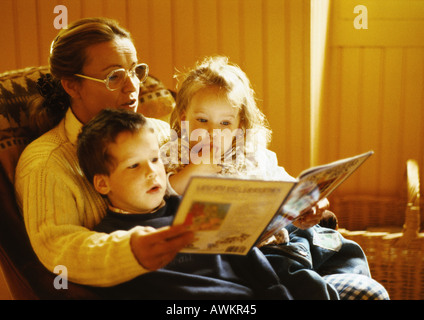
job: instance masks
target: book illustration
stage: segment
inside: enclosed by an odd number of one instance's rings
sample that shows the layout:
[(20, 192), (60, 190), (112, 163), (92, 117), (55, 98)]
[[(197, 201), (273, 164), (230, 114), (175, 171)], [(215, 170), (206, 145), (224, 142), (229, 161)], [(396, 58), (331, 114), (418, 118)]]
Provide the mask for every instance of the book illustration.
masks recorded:
[(247, 254), (262, 233), (288, 193), (295, 183), (294, 181), (271, 181), (251, 180), (206, 176), (192, 178), (186, 190), (174, 220), (174, 224), (186, 224), (195, 232), (195, 238), (192, 244), (184, 248), (181, 252), (198, 253), (218, 253)]
[(227, 203), (207, 202), (198, 201), (194, 201), (191, 206), (185, 220), (183, 224), (190, 227), (190, 229), (194, 231), (203, 230), (215, 230), (219, 229), (225, 218), (230, 208), (231, 204)]

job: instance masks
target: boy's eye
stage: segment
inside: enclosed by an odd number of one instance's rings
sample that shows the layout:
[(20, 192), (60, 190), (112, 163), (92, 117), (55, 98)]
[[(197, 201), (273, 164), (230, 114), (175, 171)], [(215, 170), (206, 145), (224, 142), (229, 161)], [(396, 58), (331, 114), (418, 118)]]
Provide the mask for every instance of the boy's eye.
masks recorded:
[(225, 126), (231, 125), (231, 122), (229, 121), (222, 121), (221, 124)]
[(153, 164), (154, 163), (155, 163), (159, 161), (159, 159), (160, 158), (156, 157), (151, 160)]
[(198, 118), (197, 121), (200, 122), (204, 123), (208, 121), (207, 120), (203, 118)]
[(136, 164), (133, 164), (127, 167), (130, 169), (133, 169), (138, 167), (138, 166), (137, 162)]

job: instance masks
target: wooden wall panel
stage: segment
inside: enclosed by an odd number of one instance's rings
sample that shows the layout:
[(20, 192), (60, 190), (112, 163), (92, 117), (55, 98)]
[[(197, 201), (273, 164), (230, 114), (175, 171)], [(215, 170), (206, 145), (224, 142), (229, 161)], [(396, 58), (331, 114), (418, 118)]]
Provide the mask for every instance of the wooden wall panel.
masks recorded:
[(290, 126), (289, 134), (283, 142), (288, 144), (288, 151), (290, 157), (288, 162), (296, 165), (295, 172), (296, 176), (302, 170), (310, 165), (310, 82), (310, 50), (309, 46), (310, 42), (310, 6), (309, 2), (303, 1), (294, 1), (289, 3), (285, 19), (289, 20), (286, 30), (286, 35), (285, 44), (287, 47), (287, 54), (286, 61), (288, 69), (286, 74), (287, 76), (285, 83), (287, 87), (288, 98), (284, 107), (288, 108), (289, 116), (285, 124)]
[[(424, 168), (423, 127), (424, 77), (424, 0), (405, 1), (393, 0), (383, 2), (375, 0), (360, 1), (368, 10), (368, 29), (355, 29), (353, 23), (354, 16), (353, 9), (359, 3), (348, 0), (333, 0), (326, 60), (327, 59), (319, 128), (321, 137), (316, 147), (319, 151), (319, 162), (324, 163), (342, 157), (373, 149), (375, 154), (351, 179), (338, 190), (338, 194), (355, 193), (365, 193), (377, 195), (403, 196), (405, 192), (405, 164), (407, 159), (415, 157)], [(420, 177), (424, 177), (422, 169)]]
[[(37, 33), (38, 27), (37, 10), (36, 2), (24, 0), (17, 0), (13, 2), (15, 12), (17, 12), (15, 25), (20, 27), (16, 29), (14, 34), (17, 40), (18, 62), (23, 65), (37, 65), (40, 61), (39, 57), (38, 42), (39, 44), (38, 31)], [(29, 50), (29, 48), (33, 48), (36, 50)]]
[(50, 43), (58, 32), (53, 25), (53, 21), (57, 14), (53, 13), (54, 6), (61, 4), (68, 8), (68, 23), (83, 17), (104, 16), (115, 18), (132, 33), (141, 61), (148, 63), (153, 74), (161, 79), (168, 88), (175, 89), (176, 82), (173, 78), (176, 69), (183, 70), (205, 56), (219, 54), (228, 56), (230, 60), (240, 65), (248, 75), (257, 94), (258, 103), (268, 117), (274, 134), (271, 148), (276, 151), (281, 163), (294, 176), (310, 164), (309, 153), (310, 138), (309, 85), (309, 15), (310, 5), (308, 0), (120, 0), (57, 0), (53, 1), (33, 0), (1, 0), (0, 5), (0, 18), (5, 21), (0, 39), (0, 48), (7, 48), (0, 53), (0, 72), (35, 65), (47, 65)]
[(310, 63), (309, 59), (310, 53), (310, 1), (288, 1), (270, 0), (263, 3), (264, 25), (264, 72), (263, 99), (264, 110), (267, 115), (274, 133), (271, 148), (275, 150), (282, 165), (286, 167), (289, 173), (295, 176), (310, 165)]
[(195, 41), (197, 45), (195, 47), (195, 56), (200, 57), (217, 54), (219, 51), (218, 43), (219, 45), (219, 35), (218, 30), (219, 26), (218, 21), (218, 2), (215, 0), (204, 0), (200, 2), (196, 1), (194, 3), (196, 13), (197, 11), (197, 15), (195, 18)]
[(14, 69), (18, 65), (17, 46), (16, 42), (17, 40), (14, 34), (16, 29), (15, 22), (17, 13), (14, 7), (13, 1), (9, 0), (1, 2), (0, 19), (3, 23), (1, 30), (1, 34), (0, 38), (2, 51), (1, 51), (0, 68), (1, 72)]
[(287, 21), (288, 11), (287, 3), (282, 1), (266, 1), (263, 11), (266, 18), (264, 21), (264, 40), (263, 44), (264, 50), (264, 68), (263, 72), (264, 84), (264, 108), (273, 131), (273, 138), (272, 147), (278, 154), (282, 164), (291, 172), (299, 170), (294, 164), (290, 166), (290, 152), (287, 138), (291, 136), (289, 116), (290, 112), (289, 93), (290, 87), (287, 79), (289, 71), (289, 62), (288, 29), (288, 23), (282, 23), (282, 21)]

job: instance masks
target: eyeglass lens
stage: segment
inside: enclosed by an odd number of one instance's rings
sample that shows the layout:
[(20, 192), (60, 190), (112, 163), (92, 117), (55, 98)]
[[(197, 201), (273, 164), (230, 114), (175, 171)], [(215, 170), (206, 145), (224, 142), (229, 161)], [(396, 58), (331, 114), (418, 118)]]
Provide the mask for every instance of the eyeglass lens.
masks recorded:
[[(107, 84), (109, 88), (113, 90), (121, 87), (126, 79), (126, 75), (127, 71), (123, 69), (119, 69), (114, 71), (108, 76), (107, 80)], [(147, 70), (146, 65), (140, 65), (133, 69), (134, 70), (129, 71), (129, 75), (132, 79), (136, 78), (141, 82), (142, 82), (146, 79), (147, 75)]]

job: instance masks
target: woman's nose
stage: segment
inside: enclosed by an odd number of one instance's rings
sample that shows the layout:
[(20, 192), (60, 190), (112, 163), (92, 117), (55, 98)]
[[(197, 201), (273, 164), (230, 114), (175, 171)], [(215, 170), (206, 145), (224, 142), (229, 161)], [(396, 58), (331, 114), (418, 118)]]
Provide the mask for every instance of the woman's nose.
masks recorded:
[(140, 82), (137, 78), (127, 75), (123, 88), (123, 91), (126, 92), (134, 92), (138, 91), (140, 86)]

